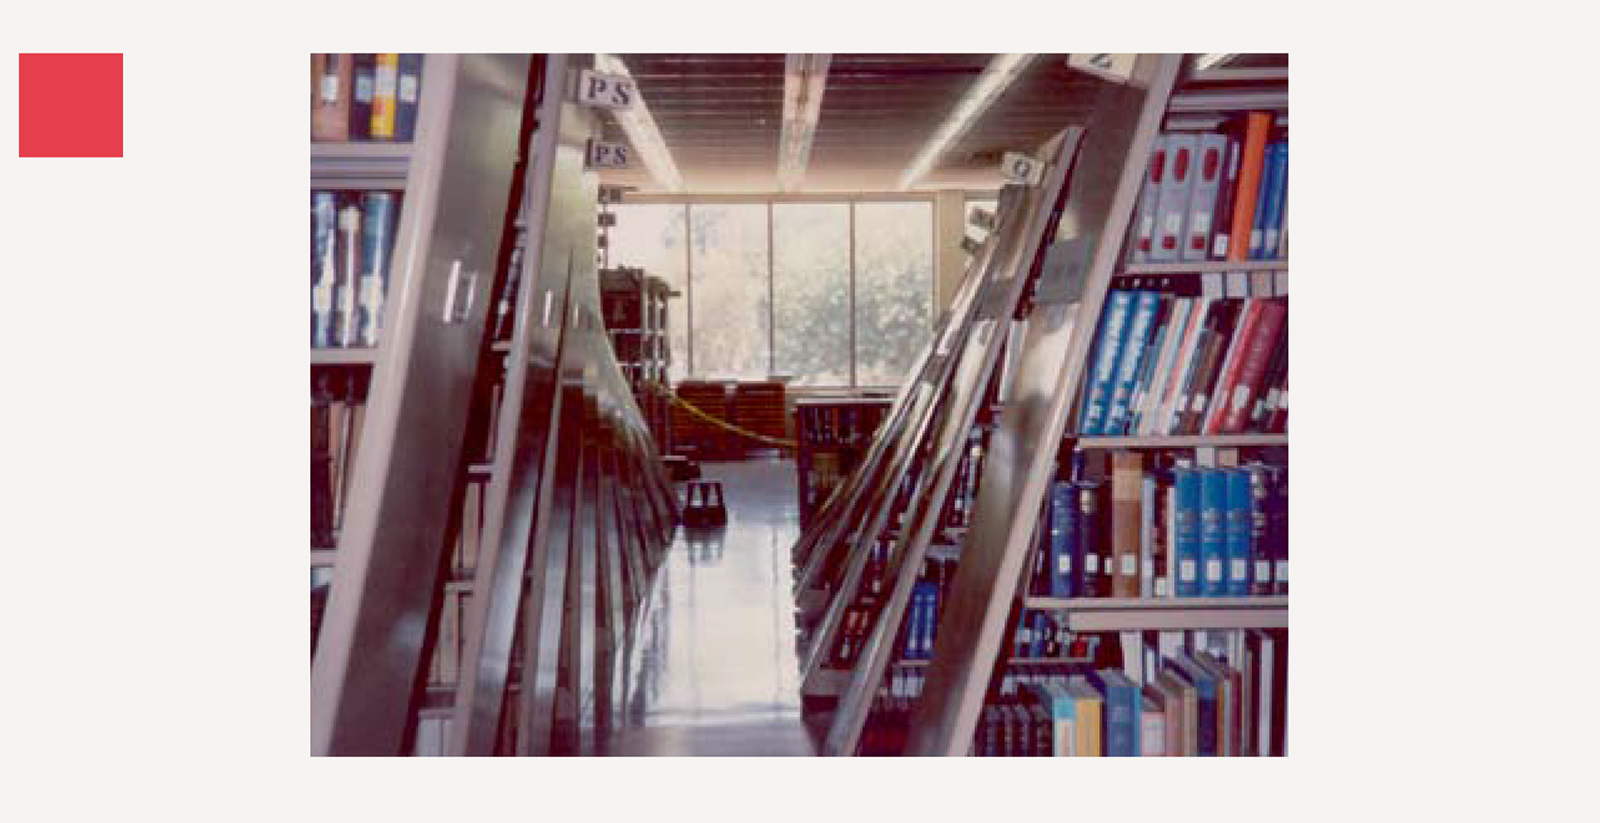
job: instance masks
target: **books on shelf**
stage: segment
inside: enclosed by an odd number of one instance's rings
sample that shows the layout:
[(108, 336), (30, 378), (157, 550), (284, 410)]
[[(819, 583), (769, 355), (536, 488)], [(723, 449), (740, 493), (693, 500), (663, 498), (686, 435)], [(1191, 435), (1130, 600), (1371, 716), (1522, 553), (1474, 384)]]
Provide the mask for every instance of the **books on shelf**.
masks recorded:
[(401, 195), (397, 190), (351, 191), (312, 190), (311, 201), (311, 349), (342, 348), (369, 348), (379, 345)]
[(421, 90), (423, 54), (312, 54), (311, 59), (311, 104), (312, 116), (311, 139), (317, 142), (374, 141), (410, 142), (414, 136)]
[(351, 370), (325, 370), (313, 375), (311, 394), (311, 548), (335, 548), (349, 486), (349, 476), (354, 465), (365, 415), (368, 380), (367, 375)]
[(1255, 459), (1239, 467), (1194, 467), (1187, 458), (1151, 457), (1140, 452), (1120, 451), (1112, 455), (1110, 487), (1092, 480), (1054, 481), (1040, 525), (1041, 538), (1028, 589), (1030, 594), (1055, 598), (1170, 598), (1286, 595), (1288, 591), (1287, 466)]
[(1126, 259), (1131, 263), (1272, 260), (1287, 257), (1286, 231), (1288, 160), (1286, 130), (1274, 126), (1271, 112), (1246, 112), (1227, 121), (1215, 132), (1172, 131), (1156, 137), (1130, 232)]
[(1288, 340), (1288, 298), (1255, 292), (1247, 281), (1237, 290), (1241, 296), (1223, 296), (1222, 276), (1209, 276), (1199, 284), (1165, 278), (1123, 278), (1144, 288), (1119, 288), (1108, 295), (1108, 308), (1095, 340), (1094, 371), (1086, 380), (1076, 429), (1081, 436), (1140, 436), (1221, 435), (1286, 432), (1287, 420)]

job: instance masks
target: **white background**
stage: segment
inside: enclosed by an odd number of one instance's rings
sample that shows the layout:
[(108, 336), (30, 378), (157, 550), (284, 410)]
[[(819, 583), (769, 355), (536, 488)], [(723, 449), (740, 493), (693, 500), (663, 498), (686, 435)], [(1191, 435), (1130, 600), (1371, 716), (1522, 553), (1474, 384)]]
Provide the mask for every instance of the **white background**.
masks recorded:
[[(1591, 28), (1517, 3), (1517, 16), (1391, 4), (1104, 4), (1105, 13), (1062, 2), (965, 5), (834, 3), (481, 4), (451, 3), (57, 3), (8, 9), (0, 37), (0, 355), (6, 389), (0, 407), (0, 550), (4, 787), (8, 819), (607, 819), (632, 814), (703, 819), (1329, 819), (1562, 819), (1593, 815), (1595, 564), (1595, 283), (1593, 65), (1575, 39)], [(308, 759), (304, 526), (307, 53), (314, 51), (1068, 51), (1086, 49), (1291, 51), (1294, 89), (1294, 587), (1290, 759), (1275, 762), (1125, 761), (344, 761)], [(54, 51), (125, 52), (125, 159), (17, 159), (15, 54)]]

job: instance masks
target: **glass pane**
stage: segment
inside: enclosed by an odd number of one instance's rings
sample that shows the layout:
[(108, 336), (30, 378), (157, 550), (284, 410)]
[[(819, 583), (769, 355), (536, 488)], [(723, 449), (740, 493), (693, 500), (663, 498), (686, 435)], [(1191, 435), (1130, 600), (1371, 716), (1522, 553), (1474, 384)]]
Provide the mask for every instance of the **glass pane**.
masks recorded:
[(856, 355), (858, 384), (866, 386), (897, 386), (905, 377), (917, 355), (928, 342), (931, 331), (933, 276), (933, 204), (924, 202), (859, 203), (856, 207)]
[(685, 279), (686, 256), (684, 246), (685, 207), (680, 204), (619, 204), (611, 208), (617, 215), (616, 226), (609, 230), (610, 265), (642, 268), (649, 274), (666, 280), (680, 296), (669, 300), (668, 330), (670, 355), (668, 377), (675, 382), (682, 379), (688, 371), (688, 324)]
[(793, 377), (792, 384), (806, 386), (840, 386), (849, 384), (849, 205), (830, 203), (826, 204), (778, 204), (773, 206), (775, 346), (775, 372)]
[(690, 206), (693, 370), (700, 378), (765, 379), (769, 368), (768, 335), (769, 314), (766, 206), (762, 204), (715, 204)]

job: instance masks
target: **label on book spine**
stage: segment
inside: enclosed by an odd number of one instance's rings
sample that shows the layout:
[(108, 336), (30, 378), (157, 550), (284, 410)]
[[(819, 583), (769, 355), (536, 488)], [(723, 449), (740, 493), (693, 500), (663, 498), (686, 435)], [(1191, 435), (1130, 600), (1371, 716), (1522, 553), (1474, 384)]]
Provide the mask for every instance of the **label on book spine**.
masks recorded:
[(1179, 566), (1179, 576), (1181, 581), (1186, 582), (1192, 582), (1196, 581), (1196, 562), (1191, 559), (1185, 559), (1180, 561)]
[(1207, 560), (1205, 564), (1205, 579), (1209, 582), (1220, 583), (1223, 579), (1223, 562), (1219, 559), (1213, 558)]
[(415, 75), (406, 74), (399, 76), (397, 97), (403, 103), (417, 103), (419, 86), (418, 79)]
[(323, 75), (321, 82), (320, 96), (322, 104), (333, 105), (338, 103), (339, 78), (337, 74), (332, 73), (328, 73)]

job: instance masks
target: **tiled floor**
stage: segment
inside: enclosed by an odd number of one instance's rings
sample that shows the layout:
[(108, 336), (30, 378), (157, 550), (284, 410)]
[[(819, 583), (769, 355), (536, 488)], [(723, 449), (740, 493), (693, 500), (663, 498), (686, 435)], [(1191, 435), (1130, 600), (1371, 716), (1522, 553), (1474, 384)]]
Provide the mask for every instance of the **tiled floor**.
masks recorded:
[(730, 519), (724, 529), (680, 530), (654, 584), (642, 629), (627, 663), (627, 726), (612, 740), (612, 755), (802, 755), (814, 753), (801, 724), (790, 551), (798, 532), (794, 467), (790, 460), (765, 459), (702, 465), (703, 478), (722, 481)]

